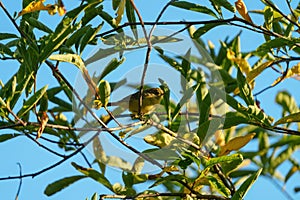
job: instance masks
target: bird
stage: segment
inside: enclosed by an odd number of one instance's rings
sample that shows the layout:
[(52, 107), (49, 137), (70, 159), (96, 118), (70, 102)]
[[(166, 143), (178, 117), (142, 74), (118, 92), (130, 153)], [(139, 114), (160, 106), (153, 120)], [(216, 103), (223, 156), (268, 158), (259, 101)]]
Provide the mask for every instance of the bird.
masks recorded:
[(115, 102), (108, 103), (108, 106), (120, 106), (125, 108), (129, 110), (133, 115), (137, 115), (140, 114), (145, 115), (149, 114), (154, 111), (155, 107), (156, 104), (160, 104), (161, 100), (163, 99), (164, 91), (160, 88), (148, 88), (150, 89), (145, 89), (142, 94), (142, 104), (140, 109), (139, 110), (140, 100), (140, 93), (139, 91), (124, 98), (119, 101)]

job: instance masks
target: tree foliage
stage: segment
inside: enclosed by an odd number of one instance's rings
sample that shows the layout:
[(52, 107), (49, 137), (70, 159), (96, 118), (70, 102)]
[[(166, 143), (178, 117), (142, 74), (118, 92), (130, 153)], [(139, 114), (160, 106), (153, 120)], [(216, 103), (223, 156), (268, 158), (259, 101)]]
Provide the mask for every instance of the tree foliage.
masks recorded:
[[(16, 176), (0, 177), (1, 181), (36, 176), (56, 167), (79, 153), (85, 157), (83, 150), (89, 146), (93, 149), (94, 160), (83, 163), (69, 162), (79, 172), (51, 183), (45, 188), (44, 195), (51, 196), (83, 178), (90, 178), (109, 190), (112, 194), (101, 194), (101, 198), (161, 198), (242, 199), (257, 179), (263, 176), (270, 177), (277, 183), (286, 184), (299, 171), (299, 162), (294, 155), (300, 144), (300, 116), (299, 107), (293, 95), (297, 95), (297, 90), (276, 90), (275, 86), (281, 85), (288, 79), (298, 79), (300, 74), (299, 18), (300, 12), (296, 1), (287, 1), (276, 4), (270, 0), (257, 0), (258, 8), (248, 12), (244, 1), (238, 0), (235, 4), (226, 0), (212, 0), (195, 3), (191, 1), (169, 1), (160, 12), (152, 15), (158, 19), (144, 22), (142, 12), (133, 0), (112, 0), (109, 9), (103, 0), (87, 0), (67, 11), (62, 0), (44, 6), (45, 0), (23, 0), (23, 10), (11, 14), (6, 8), (4, 3), (0, 2), (1, 7), (15, 32), (0, 32), (0, 59), (3, 66), (12, 61), (17, 70), (14, 74), (2, 76), (0, 92), (0, 142), (12, 141), (22, 136), (38, 145), (61, 160), (31, 174), (26, 173)], [(128, 92), (128, 88), (141, 96), (153, 86), (153, 81), (164, 91), (163, 99), (153, 113), (132, 115), (121, 105), (111, 107), (113, 100), (119, 100), (128, 95), (119, 96), (118, 91)], [(199, 13), (199, 19), (183, 21), (164, 21), (160, 18), (170, 10), (182, 13)], [(227, 28), (244, 31), (233, 34), (217, 44), (204, 39), (210, 33)], [(264, 38), (254, 42), (255, 48), (245, 51), (241, 48), (249, 42), (243, 36), (245, 30), (247, 35)], [(282, 112), (275, 114), (266, 112), (259, 104), (269, 104), (274, 101)], [(181, 36), (182, 32), (190, 40), (193, 47), (174, 55), (175, 49), (181, 49), (180, 42), (186, 42)], [(106, 135), (120, 150), (117, 156), (111, 154), (112, 147), (108, 148), (102, 135)], [(173, 71), (179, 76), (173, 77), (179, 86), (172, 86), (162, 75)], [(154, 62), (167, 67), (156, 75), (150, 74)], [(276, 92), (276, 100), (260, 99), (260, 95), (270, 91)], [(57, 13), (63, 17), (52, 28), (47, 22)], [(134, 74), (122, 79), (121, 74), (134, 70), (136, 66), (142, 66)], [(176, 28), (162, 33), (154, 31), (160, 26)], [(39, 72), (44, 69), (51, 69), (51, 77)], [(274, 81), (269, 83), (258, 81), (266, 76)], [(86, 56), (96, 44), (98, 49), (90, 56)], [(73, 82), (75, 73), (80, 74), (78, 84)], [(120, 170), (109, 174), (109, 168), (116, 168)], [(146, 99), (138, 98), (140, 108)], [(128, 150), (133, 157), (123, 157)], [(279, 169), (283, 165), (289, 169), (283, 172)], [(96, 191), (91, 199), (99, 199)], [(91, 66), (97, 62), (96, 72)], [(295, 192), (299, 190), (299, 185), (294, 185)], [(68, 74), (64, 67), (74, 73)], [(147, 82), (149, 75), (154, 80)], [(122, 182), (115, 181), (117, 175)], [(58, 148), (50, 148), (54, 143)], [(141, 190), (136, 185), (144, 185)], [(159, 61), (152, 62), (155, 56)], [(143, 52), (135, 55), (134, 51)], [(137, 57), (132, 58), (131, 53)]]

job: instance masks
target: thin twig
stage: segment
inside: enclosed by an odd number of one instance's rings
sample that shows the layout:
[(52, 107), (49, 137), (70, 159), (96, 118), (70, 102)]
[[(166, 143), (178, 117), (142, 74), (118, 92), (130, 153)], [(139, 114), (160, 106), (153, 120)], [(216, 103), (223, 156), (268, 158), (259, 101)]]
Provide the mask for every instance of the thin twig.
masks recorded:
[(152, 46), (150, 39), (147, 34), (147, 33), (142, 17), (133, 0), (130, 0), (131, 4), (135, 11), (138, 16), (139, 20), (141, 24), (145, 39), (146, 39), (148, 49), (147, 47), (147, 49), (146, 56), (144, 64), (144, 67), (142, 75), (141, 80), (139, 91), (139, 102), (138, 113), (141, 114), (142, 103), (143, 99), (144, 82), (148, 66), (148, 65), (150, 58), (150, 54)]
[(134, 196), (118, 195), (109, 195), (103, 194), (105, 195), (100, 195), (100, 199), (132, 199), (145, 198), (143, 199), (153, 198), (158, 197), (156, 198), (163, 197), (179, 197), (183, 199), (190, 197), (197, 199), (204, 199), (213, 200), (211, 199), (218, 200), (228, 200), (231, 198), (221, 197), (223, 196), (211, 195), (194, 194), (182, 193), (154, 193), (152, 194), (138, 194)]
[(98, 132), (93, 136), (89, 139), (89, 140), (85, 142), (83, 146), (79, 148), (75, 151), (59, 161), (41, 170), (36, 172), (23, 175), (16, 176), (0, 177), (0, 181), (3, 180), (10, 180), (23, 178), (27, 177), (31, 177), (33, 178), (39, 175), (56, 167), (63, 163), (77, 154), (81, 151), (96, 137), (101, 133), (99, 132)]
[[(16, 195), (15, 200), (18, 200), (19, 195), (21, 190), (22, 182), (22, 178), (20, 178), (20, 180), (18, 188)], [(20, 176), (22, 176), (22, 167), (20, 163), (17, 163), (19, 167), (20, 172)]]

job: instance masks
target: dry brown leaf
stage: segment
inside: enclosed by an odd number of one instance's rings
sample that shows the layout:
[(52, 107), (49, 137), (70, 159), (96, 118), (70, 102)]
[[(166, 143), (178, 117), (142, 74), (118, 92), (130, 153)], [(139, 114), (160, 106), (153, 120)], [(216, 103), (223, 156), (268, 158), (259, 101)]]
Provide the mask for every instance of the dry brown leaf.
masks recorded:
[(235, 6), (241, 16), (247, 21), (251, 23), (253, 23), (253, 22), (248, 13), (245, 3), (244, 4), (243, 0), (239, 0), (235, 2)]

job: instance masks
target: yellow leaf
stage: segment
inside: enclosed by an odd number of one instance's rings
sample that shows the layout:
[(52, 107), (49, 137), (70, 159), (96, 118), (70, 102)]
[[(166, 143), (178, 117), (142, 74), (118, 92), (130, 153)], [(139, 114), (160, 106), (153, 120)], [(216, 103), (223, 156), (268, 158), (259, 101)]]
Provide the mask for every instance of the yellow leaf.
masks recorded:
[(48, 8), (42, 3), (46, 0), (41, 0), (37, 1), (34, 1), (32, 2), (27, 6), (20, 12), (18, 13), (18, 17), (23, 15), (29, 13), (42, 10), (48, 10)]
[(249, 84), (251, 84), (254, 80), (263, 70), (272, 65), (273, 61), (268, 61), (255, 68), (250, 71), (247, 75), (246, 79)]
[(52, 5), (50, 4), (48, 4), (46, 5), (47, 9), (49, 15), (53, 15), (57, 13), (58, 11), (58, 6), (56, 4)]
[(115, 22), (117, 26), (120, 24), (122, 17), (124, 13), (125, 4), (126, 0), (121, 0), (121, 1), (118, 8), (117, 13), (116, 11), (117, 17), (115, 18)]
[(58, 0), (58, 14), (61, 16), (63, 16), (66, 12), (65, 6), (64, 5), (62, 1), (63, 0)]
[(243, 73), (244, 72), (247, 76), (251, 70), (251, 68), (247, 60), (245, 59), (247, 58), (241, 58), (240, 56), (236, 56), (234, 52), (232, 50), (228, 49), (227, 52), (227, 58), (232, 61), (236, 63)]
[(276, 79), (272, 84), (272, 86), (274, 86), (281, 82), (282, 81), (287, 78), (289, 78), (293, 76), (300, 75), (300, 63), (298, 63), (298, 64), (294, 66), (290, 69), (288, 70), (286, 74)]
[(227, 143), (223, 146), (222, 145), (220, 151), (219, 156), (230, 154), (229, 153), (234, 150), (236, 150), (235, 151), (240, 149), (246, 145), (255, 135), (255, 133), (251, 133), (244, 136), (242, 136), (236, 137), (232, 139)]
[(152, 134), (148, 135), (144, 137), (144, 141), (149, 144), (160, 147), (161, 148), (162, 148), (169, 145), (174, 139), (174, 137), (173, 137), (168, 134), (163, 132), (158, 132), (160, 133)]
[(245, 3), (244, 4), (243, 0), (239, 0), (235, 2), (235, 6), (241, 16), (247, 21), (251, 23), (253, 23), (248, 13)]

